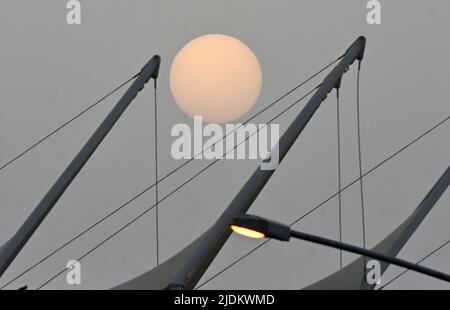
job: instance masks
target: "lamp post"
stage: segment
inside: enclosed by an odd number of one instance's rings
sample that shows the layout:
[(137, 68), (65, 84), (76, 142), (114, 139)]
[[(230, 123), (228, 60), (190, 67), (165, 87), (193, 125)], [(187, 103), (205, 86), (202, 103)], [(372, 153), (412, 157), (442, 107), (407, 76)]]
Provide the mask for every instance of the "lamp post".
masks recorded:
[(289, 241), (291, 237), (302, 240), (342, 250), (368, 257), (405, 268), (439, 279), (450, 282), (450, 275), (428, 268), (400, 259), (393, 257), (371, 250), (366, 249), (352, 245), (313, 235), (293, 230), (289, 226), (282, 224), (260, 217), (252, 215), (242, 215), (235, 218), (234, 222), (230, 227), (233, 231), (241, 235), (252, 238), (271, 238), (283, 241)]

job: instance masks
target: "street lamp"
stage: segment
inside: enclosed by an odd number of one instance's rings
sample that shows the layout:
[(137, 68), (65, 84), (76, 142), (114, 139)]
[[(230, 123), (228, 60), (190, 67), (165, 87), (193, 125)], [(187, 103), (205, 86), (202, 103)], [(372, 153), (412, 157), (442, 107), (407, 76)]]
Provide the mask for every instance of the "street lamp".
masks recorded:
[(247, 237), (258, 238), (270, 238), (285, 241), (289, 241), (290, 237), (346, 251), (365, 256), (392, 264), (436, 278), (449, 282), (450, 282), (450, 275), (434, 270), (406, 261), (385, 255), (381, 253), (348, 244), (317, 236), (293, 230), (289, 226), (282, 224), (260, 217), (252, 215), (242, 215), (235, 218), (235, 219), (230, 227), (234, 232)]

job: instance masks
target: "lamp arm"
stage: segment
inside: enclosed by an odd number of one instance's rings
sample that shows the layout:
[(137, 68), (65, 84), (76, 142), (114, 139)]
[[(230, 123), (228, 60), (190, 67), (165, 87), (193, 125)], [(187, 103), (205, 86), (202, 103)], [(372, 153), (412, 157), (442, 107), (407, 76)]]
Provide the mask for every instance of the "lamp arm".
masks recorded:
[(450, 282), (450, 275), (425, 267), (394, 257), (372, 250), (366, 249), (356, 246), (321, 237), (297, 231), (291, 230), (291, 236), (298, 239), (334, 248), (357, 254), (379, 260), (385, 263), (396, 265), (400, 267), (406, 268), (435, 278)]

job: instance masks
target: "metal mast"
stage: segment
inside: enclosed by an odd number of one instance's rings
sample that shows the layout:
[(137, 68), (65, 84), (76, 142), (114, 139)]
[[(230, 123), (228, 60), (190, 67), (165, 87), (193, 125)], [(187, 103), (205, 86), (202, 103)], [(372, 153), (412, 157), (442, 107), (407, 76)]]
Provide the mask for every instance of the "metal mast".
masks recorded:
[(39, 226), (91, 156), (133, 100), (151, 78), (156, 80), (158, 76), (160, 63), (160, 57), (156, 55), (143, 67), (137, 78), (90, 138), (43, 198), (12, 238), (0, 247), (0, 276), (4, 275), (3, 274)]

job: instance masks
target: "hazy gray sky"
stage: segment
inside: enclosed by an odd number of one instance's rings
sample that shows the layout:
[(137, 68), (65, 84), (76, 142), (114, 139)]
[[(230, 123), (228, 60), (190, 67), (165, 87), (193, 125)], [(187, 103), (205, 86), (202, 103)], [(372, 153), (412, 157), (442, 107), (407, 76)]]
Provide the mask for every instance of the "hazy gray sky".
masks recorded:
[[(234, 36), (248, 45), (257, 56), (262, 66), (263, 84), (261, 95), (250, 115), (261, 109), (342, 53), (360, 34), (367, 37), (366, 53), (361, 74), (361, 106), (363, 166), (366, 171), (450, 114), (449, 96), (450, 42), (448, 38), (450, 3), (446, 0), (410, 0), (382, 1), (382, 25), (370, 26), (365, 22), (366, 1), (356, 0), (265, 1), (259, 0), (237, 1), (126, 1), (112, 0), (82, 1), (82, 25), (70, 26), (66, 23), (66, 1), (56, 0), (39, 1), (5, 0), (0, 3), (0, 146), (0, 165), (134, 74), (156, 53), (163, 57), (159, 80), (159, 124), (160, 176), (181, 164), (170, 157), (171, 129), (175, 123), (192, 123), (177, 107), (169, 91), (168, 74), (172, 58), (186, 42), (203, 34), (220, 33)], [(154, 182), (153, 90), (148, 86), (133, 103), (1, 279), (1, 285)], [(334, 96), (329, 96), (249, 211), (288, 224), (337, 191), (336, 134), (336, 108)], [(376, 244), (410, 214), (450, 163), (449, 122), (369, 176), (365, 182), (367, 237), (368, 247)], [(123, 92), (119, 92), (48, 141), (0, 172), (0, 243), (4, 242), (15, 232), (115, 103)], [(209, 227), (231, 200), (256, 167), (257, 161), (222, 161), (160, 206), (161, 257), (167, 259)], [(210, 289), (299, 289), (337, 271), (340, 259), (337, 251), (301, 242), (270, 243), (203, 287)], [(44, 288), (79, 289), (107, 289), (130, 279), (155, 266), (155, 214), (151, 212), (82, 261), (82, 286), (68, 286), (63, 275)], [(13, 284), (9, 288), (25, 285), (36, 288), (65, 266), (68, 260), (77, 258), (154, 203), (154, 191), (150, 192)], [(399, 255), (415, 262), (449, 239), (450, 195), (447, 191)], [(342, 96), (343, 184), (347, 184), (358, 176), (355, 101), (356, 69), (354, 65), (343, 80)], [(297, 224), (294, 228), (338, 239), (337, 198)], [(343, 237), (346, 242), (361, 244), (361, 211), (359, 201), (359, 188), (356, 184), (343, 194)], [(201, 283), (257, 245), (258, 241), (232, 236), (203, 278)], [(440, 281), (409, 272), (391, 285), (391, 289), (450, 288)], [(208, 162), (199, 161), (161, 184), (160, 195), (164, 196)], [(255, 121), (262, 124), (320, 82), (322, 76), (287, 98)], [(422, 264), (450, 273), (450, 247), (446, 247)], [(303, 106), (304, 102), (278, 120), (283, 131)], [(382, 280), (387, 281), (399, 273), (400, 268), (390, 268)], [(344, 254), (345, 264), (353, 259), (353, 255)]]

